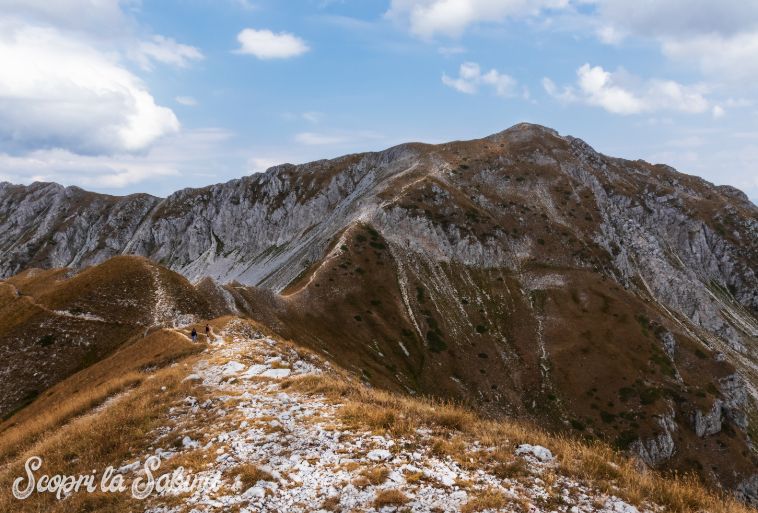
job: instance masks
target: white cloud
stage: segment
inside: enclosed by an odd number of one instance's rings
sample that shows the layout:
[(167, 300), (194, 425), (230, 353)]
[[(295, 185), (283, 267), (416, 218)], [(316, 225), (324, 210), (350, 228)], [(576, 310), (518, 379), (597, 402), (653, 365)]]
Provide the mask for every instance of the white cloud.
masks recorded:
[(686, 86), (670, 80), (653, 79), (645, 81), (641, 81), (622, 70), (612, 73), (605, 70), (601, 67), (585, 64), (577, 70), (577, 86), (567, 86), (561, 90), (548, 78), (543, 79), (543, 86), (547, 93), (555, 98), (565, 102), (580, 102), (600, 107), (611, 113), (625, 115), (667, 110), (689, 113), (703, 113), (711, 107), (705, 96), (706, 88), (702, 86)]
[(713, 117), (717, 119), (723, 117), (726, 113), (724, 108), (718, 105), (714, 105), (712, 109), (712, 113)]
[(239, 33), (237, 37), (241, 47), (235, 52), (239, 53), (252, 55), (260, 59), (285, 59), (299, 56), (311, 50), (304, 40), (292, 34), (284, 32), (276, 33), (269, 30), (258, 30), (247, 28)]
[(611, 45), (615, 45), (621, 43), (624, 38), (626, 37), (626, 33), (622, 31), (618, 28), (614, 26), (610, 25), (602, 25), (596, 29), (596, 33), (598, 37), (603, 43)]
[(78, 155), (62, 149), (37, 150), (20, 157), (0, 153), (0, 169), (11, 170), (12, 174), (5, 179), (15, 182), (52, 181), (66, 184), (71, 182), (84, 187), (94, 187), (110, 189), (118, 189), (156, 177), (175, 176), (180, 173), (172, 166), (160, 165), (141, 159), (123, 159), (96, 157)]
[(197, 101), (194, 97), (190, 96), (177, 96), (176, 98), (175, 96), (175, 101), (179, 104), (186, 106), (193, 107), (198, 105)]
[(155, 62), (171, 65), (182, 68), (189, 66), (189, 61), (196, 61), (204, 59), (202, 52), (196, 47), (178, 43), (173, 39), (158, 35), (154, 35), (148, 40), (140, 41), (136, 46), (133, 52), (133, 57), (144, 70), (152, 70)]
[(251, 173), (262, 173), (269, 169), (269, 168), (286, 161), (287, 160), (278, 160), (274, 158), (261, 157), (257, 158), (252, 158), (248, 159), (248, 171)]
[(219, 153), (226, 154), (228, 150), (220, 149), (222, 144), (234, 135), (224, 129), (208, 128), (187, 131), (164, 138), (143, 154), (108, 156), (96, 156), (80, 155), (64, 149), (47, 149), (31, 151), (23, 155), (11, 155), (0, 152), (0, 179), (18, 183), (29, 183), (33, 181), (51, 181), (101, 189), (120, 189), (131, 185), (167, 177), (186, 175), (193, 170), (206, 170)]
[(386, 15), (387, 17), (408, 25), (412, 33), (423, 38), (431, 38), (437, 35), (459, 36), (471, 25), (482, 22), (500, 22), (510, 17), (519, 17), (535, 15), (546, 9), (567, 7), (569, 0), (392, 0)]
[(597, 6), (593, 16), (601, 28), (596, 32), (602, 42), (616, 44), (624, 37), (633, 36), (650, 39), (659, 45), (664, 55), (674, 62), (695, 65), (712, 80), (744, 85), (744, 80), (758, 77), (758, 9), (758, 2), (741, 0), (661, 0), (642, 2), (630, 2), (626, 0), (582, 0)]
[(303, 132), (295, 135), (295, 141), (301, 144), (308, 145), (331, 145), (344, 143), (349, 140), (345, 136), (339, 135), (327, 134), (311, 132)]
[(6, 150), (15, 151), (60, 148), (83, 154), (102, 154), (143, 151), (161, 137), (179, 130), (179, 121), (170, 109), (159, 106), (142, 81), (120, 65), (112, 54), (99, 51), (75, 38), (53, 28), (41, 28), (28, 25), (14, 26), (5, 23), (3, 36), (0, 40), (0, 60), (4, 69), (0, 76), (0, 139), (4, 140)]
[(728, 36), (743, 32), (756, 30), (758, 19), (758, 3), (744, 0), (720, 0), (716, 3), (712, 0), (662, 0), (638, 2), (631, 2), (627, 0), (590, 0), (589, 3), (596, 3), (598, 17), (619, 30), (649, 37), (670, 37), (683, 38), (709, 34)]
[(323, 118), (323, 114), (319, 112), (312, 111), (302, 113), (302, 118), (306, 121), (312, 124), (318, 124), (321, 120)]
[(346, 145), (361, 142), (383, 140), (383, 136), (374, 132), (368, 131), (351, 131), (349, 132), (341, 131), (339, 132), (302, 132), (295, 135), (295, 141), (303, 145), (310, 146), (327, 146)]
[(664, 55), (673, 60), (694, 63), (705, 73), (719, 79), (733, 80), (739, 82), (753, 78), (758, 78), (758, 29), (754, 32), (737, 34), (732, 36), (724, 36), (713, 34), (708, 34), (690, 38), (678, 39), (667, 39), (662, 42), (662, 48)]
[(481, 86), (486, 86), (491, 87), (498, 96), (507, 97), (512, 97), (517, 95), (517, 81), (508, 75), (501, 73), (494, 69), (482, 74), (479, 64), (471, 62), (467, 62), (460, 65), (458, 77), (451, 77), (446, 74), (442, 75), (442, 82), (446, 85), (460, 92), (467, 94), (476, 94)]

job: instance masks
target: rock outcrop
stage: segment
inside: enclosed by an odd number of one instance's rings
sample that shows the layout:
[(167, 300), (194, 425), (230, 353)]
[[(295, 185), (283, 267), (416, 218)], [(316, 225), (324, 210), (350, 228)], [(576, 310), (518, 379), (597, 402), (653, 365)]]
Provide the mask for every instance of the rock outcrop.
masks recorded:
[(643, 440), (637, 440), (631, 447), (632, 451), (638, 455), (646, 464), (652, 467), (657, 467), (669, 460), (673, 456), (675, 449), (674, 435), (677, 430), (677, 426), (673, 412), (668, 412), (658, 417), (657, 421), (660, 431), (656, 436)]
[(695, 411), (693, 418), (693, 427), (698, 437), (706, 437), (720, 432), (722, 427), (722, 417), (723, 403), (720, 399), (716, 399), (708, 412), (703, 413), (699, 410)]

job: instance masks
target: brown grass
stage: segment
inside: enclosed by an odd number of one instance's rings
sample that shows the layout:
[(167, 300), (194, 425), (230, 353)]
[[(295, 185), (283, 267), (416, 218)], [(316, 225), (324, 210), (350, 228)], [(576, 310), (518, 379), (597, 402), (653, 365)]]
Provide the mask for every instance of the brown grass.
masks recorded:
[(243, 491), (255, 486), (256, 483), (260, 481), (275, 481), (272, 475), (254, 464), (245, 463), (234, 468), (233, 472), (240, 477)]
[(121, 349), (112, 355), (55, 385), (31, 404), (0, 425), (0, 463), (4, 462), (29, 446), (49, 432), (53, 431), (72, 419), (91, 410), (110, 398), (141, 383), (147, 375), (144, 369), (162, 367), (180, 358), (201, 350), (201, 346), (192, 345), (183, 337), (169, 330), (161, 330)]
[(329, 511), (338, 511), (340, 502), (340, 496), (332, 496), (327, 498), (323, 501), (321, 505), (321, 509)]
[(461, 513), (473, 513), (488, 510), (499, 510), (509, 504), (509, 499), (500, 491), (492, 489), (488, 489), (477, 494), (464, 505), (461, 509)]
[(385, 489), (377, 492), (374, 501), (374, 507), (377, 509), (387, 506), (397, 506), (405, 504), (409, 502), (409, 498), (401, 491), (396, 489)]
[(23, 475), (23, 464), (31, 455), (40, 455), (45, 459), (40, 471), (49, 474), (87, 474), (94, 468), (101, 472), (108, 466), (132, 460), (134, 454), (150, 446), (153, 431), (165, 422), (164, 416), (167, 405), (190, 393), (191, 383), (183, 381), (184, 373), (181, 369), (174, 367), (158, 371), (151, 380), (146, 380), (130, 394), (102, 411), (79, 417), (29, 447), (0, 472), (0, 511), (73, 513), (83, 511), (117, 512), (138, 508), (129, 494), (75, 494), (65, 501), (59, 501), (49, 494), (35, 494), (23, 501), (18, 501), (9, 494), (13, 478)]
[(389, 468), (382, 466), (378, 466), (367, 469), (362, 470), (360, 473), (361, 476), (365, 477), (368, 482), (372, 485), (379, 485), (384, 483), (387, 479), (390, 473)]

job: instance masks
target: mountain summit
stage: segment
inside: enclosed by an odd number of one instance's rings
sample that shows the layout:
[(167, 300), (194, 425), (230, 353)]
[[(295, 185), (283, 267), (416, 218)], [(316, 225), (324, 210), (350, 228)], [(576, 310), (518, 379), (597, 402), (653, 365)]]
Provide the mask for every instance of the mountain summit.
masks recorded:
[[(120, 198), (40, 182), (27, 186), (0, 184), (0, 277), (8, 278), (30, 268), (67, 268), (76, 271), (124, 255), (148, 257), (141, 265), (185, 276), (170, 279), (176, 294), (185, 298), (175, 315), (194, 315), (199, 320), (226, 313), (253, 318), (278, 335), (295, 340), (351, 372), (357, 379), (395, 392), (458, 400), (487, 418), (526, 417), (553, 431), (602, 440), (635, 455), (648, 466), (696, 473), (713, 485), (726, 487), (748, 502), (758, 503), (758, 208), (734, 187), (717, 186), (666, 166), (602, 156), (583, 141), (526, 123), (482, 139), (441, 144), (404, 144), (381, 152), (358, 154), (303, 165), (279, 165), (259, 174), (199, 189), (182, 190), (164, 199), (139, 194)], [(15, 349), (39, 341), (25, 338), (51, 311), (70, 311), (71, 305), (48, 305), (40, 316), (15, 317), (2, 353), (12, 355)], [(18, 392), (15, 404), (3, 404), (5, 413), (25, 403), (11, 373), (2, 377), (3, 393)], [(7, 280), (16, 282), (5, 303), (18, 302), (31, 276)], [(75, 366), (51, 371), (42, 377), (51, 385), (71, 373)], [(147, 311), (135, 310), (134, 329), (153, 325)], [(56, 300), (36, 290), (26, 292), (38, 305)], [(151, 276), (170, 276), (138, 267), (147, 285)], [(51, 342), (51, 347), (66, 355), (68, 341)]]

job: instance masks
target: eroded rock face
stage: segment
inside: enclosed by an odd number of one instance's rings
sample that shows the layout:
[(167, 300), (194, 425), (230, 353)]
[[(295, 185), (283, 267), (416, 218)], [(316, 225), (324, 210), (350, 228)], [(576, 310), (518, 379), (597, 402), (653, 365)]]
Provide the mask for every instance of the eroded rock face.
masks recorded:
[[(724, 398), (723, 409), (727, 418), (733, 422), (738, 428), (744, 431), (747, 430), (749, 421), (747, 411), (750, 406), (748, 387), (744, 378), (738, 374), (733, 374), (720, 380), (719, 385)], [(752, 443), (757, 443), (754, 439)]]
[(667, 461), (673, 456), (675, 449), (674, 435), (678, 429), (673, 411), (658, 417), (657, 421), (661, 431), (655, 436), (644, 440), (640, 439), (633, 443), (631, 449), (635, 453), (648, 465), (652, 467), (656, 467)]
[(720, 399), (714, 400), (714, 402), (710, 410), (704, 413), (699, 410), (695, 411), (693, 418), (693, 427), (697, 436), (702, 438), (708, 436), (713, 435), (720, 432), (722, 427), (722, 419), (723, 403)]

